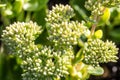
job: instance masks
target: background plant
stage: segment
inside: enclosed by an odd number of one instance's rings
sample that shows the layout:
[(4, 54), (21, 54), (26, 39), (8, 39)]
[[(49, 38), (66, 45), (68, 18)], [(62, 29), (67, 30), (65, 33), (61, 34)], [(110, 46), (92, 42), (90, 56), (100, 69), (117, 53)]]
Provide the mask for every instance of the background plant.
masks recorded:
[[(81, 71), (81, 70), (85, 70), (86, 71), (87, 69), (92, 69), (91, 71), (95, 70), (94, 72), (95, 72), (95, 73), (92, 73), (89, 71), (89, 73), (91, 73), (91, 74), (96, 74), (101, 71), (97, 71), (97, 73), (96, 73), (96, 71), (98, 69), (98, 70), (101, 70), (101, 68), (97, 68), (97, 69), (95, 69), (90, 67), (88, 68), (88, 66), (83, 64), (83, 63), (79, 63), (79, 64), (77, 63), (77, 64), (71, 67), (70, 67), (71, 77), (70, 77), (71, 79), (74, 78), (75, 79), (75, 77), (74, 77), (74, 71), (75, 73), (77, 72), (77, 74), (76, 75), (78, 74), (81, 75), (81, 72), (82, 72), (82, 74), (84, 74), (84, 71)], [(45, 38), (42, 38), (45, 35), (45, 36), (48, 36), (50, 34), (46, 33), (46, 29), (44, 29), (43, 33), (39, 36), (39, 38), (36, 40), (36, 42), (38, 44), (38, 43), (44, 43), (44, 45), (50, 45), (55, 43), (48, 42), (48, 41), (46, 37)], [(84, 19), (89, 22), (87, 24), (84, 24), (84, 25), (88, 25), (91, 26), (91, 23), (94, 24), (94, 20), (92, 21), (92, 19), (91, 18), (89, 19), (90, 18), (85, 16)], [(80, 67), (81, 65), (84, 65), (84, 68), (78, 69), (79, 71), (76, 71), (76, 67), (78, 67), (78, 66)], [(28, 20), (29, 21), (30, 18), (34, 20), (34, 18), (31, 18), (32, 15), (30, 15), (30, 17), (26, 18), (26, 22)], [(81, 41), (79, 42), (79, 47), (82, 47), (82, 44)], [(65, 26), (65, 24), (68, 24), (68, 23), (62, 23), (62, 25), (61, 26)], [(77, 59), (79, 59), (80, 57), (76, 58), (75, 63), (76, 63), (76, 60), (79, 61), (79, 60), (77, 60)], [(58, 28), (59, 26), (58, 23), (55, 23), (54, 25), (58, 25)], [(77, 47), (75, 46), (74, 48), (75, 48), (75, 51), (78, 51), (78, 50), (76, 50)], [(99, 38), (95, 35), (92, 38), (96, 38), (96, 37)], [(68, 26), (72, 24), (74, 24), (74, 22), (73, 23), (69, 23), (69, 25)], [(51, 26), (53, 26), (53, 25), (50, 25), (51, 23), (47, 24)], [(78, 22), (75, 22), (75, 24), (78, 24)], [(49, 26), (47, 27), (49, 31)], [(76, 7), (77, 10), (79, 7)], [(11, 18), (10, 22), (13, 19)], [(81, 18), (78, 19), (83, 20)], [(102, 27), (104, 31), (104, 27)], [(77, 77), (76, 78), (79, 78), (80, 76)], [(54, 39), (54, 37), (52, 38), (51, 39)], [(100, 27), (97, 27), (99, 29)], [(32, 13), (30, 12), (30, 14)], [(75, 17), (73, 19), (75, 19)], [(82, 37), (84, 37), (83, 35)], [(47, 43), (45, 41), (47, 41)], [(90, 22), (90, 25), (89, 25)], [(97, 31), (96, 34), (97, 34)], [(84, 41), (84, 40), (81, 40)], [(63, 46), (63, 47), (66, 48)], [(72, 69), (72, 72), (71, 72)], [(86, 75), (85, 78), (86, 78)], [(68, 77), (69, 80), (69, 77)], [(55, 42), (57, 42), (55, 41)], [(87, 42), (85, 41), (85, 42)], [(110, 43), (108, 42), (108, 43)], [(89, 75), (87, 74), (87, 75)], [(71, 2), (72, 2), (72, 1)], [(74, 1), (73, 2), (74, 2)], [(90, 14), (89, 14), (90, 15)], [(13, 18), (14, 19), (14, 18)], [(88, 20), (89, 20), (89, 21)], [(14, 22), (14, 21), (13, 21)], [(40, 22), (40, 21), (39, 21)], [(39, 24), (39, 23), (38, 23)], [(59, 29), (59, 28), (58, 29)], [(52, 30), (52, 29), (51, 30)], [(99, 33), (98, 33), (99, 34)], [(49, 38), (50, 39), (50, 38)], [(41, 39), (41, 40), (40, 39)], [(58, 39), (57, 40), (58, 40)], [(63, 40), (64, 40), (64, 39)], [(103, 42), (104, 43), (104, 42)], [(75, 43), (76, 44), (76, 43)], [(79, 56), (79, 55), (78, 55)], [(74, 61), (73, 61), (74, 62)], [(73, 74), (72, 74), (73, 73)], [(101, 74), (101, 73), (100, 73)]]

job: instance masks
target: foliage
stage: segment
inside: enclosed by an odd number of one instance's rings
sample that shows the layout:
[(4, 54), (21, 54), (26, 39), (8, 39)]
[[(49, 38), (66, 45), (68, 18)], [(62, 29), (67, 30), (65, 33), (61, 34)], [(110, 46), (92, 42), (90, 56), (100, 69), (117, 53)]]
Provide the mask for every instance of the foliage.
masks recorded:
[[(10, 24), (9, 26), (5, 27), (5, 30), (2, 30), (2, 39), (1, 39), (5, 46), (6, 52), (10, 54), (9, 56), (12, 56), (14, 60), (16, 65), (13, 65), (13, 67), (17, 65), (16, 71), (20, 69), (21, 69), (21, 72), (18, 72), (22, 75), (18, 79), (27, 80), (80, 80), (84, 80), (88, 79), (90, 75), (97, 75), (95, 76), (101, 75), (105, 72), (104, 71), (102, 67), (100, 67), (100, 63), (115, 62), (117, 61), (118, 57), (116, 56), (118, 52), (118, 48), (116, 47), (115, 43), (111, 41), (106, 39), (104, 35), (105, 28), (103, 26), (107, 23), (109, 22), (110, 17), (110, 13), (109, 8), (114, 6), (118, 6), (120, 2), (119, 0), (109, 0), (111, 1), (106, 0), (102, 1), (98, 0), (97, 1), (93, 0), (86, 0), (82, 1), (82, 3), (86, 4), (81, 6), (78, 4), (79, 0), (73, 1), (75, 0), (71, 0), (70, 3), (72, 7), (68, 5), (61, 5), (63, 4), (56, 5), (52, 7), (52, 10), (48, 10), (48, 12), (46, 12), (46, 5), (48, 1), (49, 0), (40, 1), (42, 0), (24, 0), (26, 1), (20, 0), (16, 0), (14, 1), (5, 1), (6, 5), (1, 5), (1, 14), (4, 27), (5, 26), (9, 24)], [(4, 56), (1, 56), (1, 59), (0, 64), (3, 64), (4, 58), (5, 60)], [(1, 79), (7, 80), (9, 78), (2, 78), (3, 74), (0, 74)], [(96, 28), (102, 28), (99, 30), (95, 31)], [(102, 41), (102, 37), (106, 40), (107, 41)], [(0, 66), (0, 69), (3, 69), (3, 66)], [(12, 2), (14, 2), (14, 5), (11, 5)], [(14, 77), (14, 75), (11, 79), (12, 80)], [(77, 17), (79, 14), (79, 18), (77, 18)], [(14, 22), (14, 21), (18, 21), (19, 22)], [(13, 70), (12, 67), (11, 70)], [(3, 73), (3, 71), (0, 72)], [(105, 16), (108, 15), (107, 17)]]
[[(31, 0), (8, 0), (10, 1), (6, 0), (1, 2), (5, 4), (5, 6), (4, 5), (0, 5), (5, 7), (2, 8), (1, 7), (1, 12), (0, 12), (1, 14), (3, 23), (5, 26), (10, 24), (11, 23), (15, 22), (16, 21), (30, 21), (31, 19), (36, 21), (37, 23), (41, 25), (45, 25), (45, 21), (44, 18), (46, 13), (45, 11), (47, 7), (47, 5), (46, 5), (48, 1), (49, 0), (40, 1), (42, 0), (33, 0), (35, 1)], [(39, 17), (40, 16), (39, 20), (37, 17)]]

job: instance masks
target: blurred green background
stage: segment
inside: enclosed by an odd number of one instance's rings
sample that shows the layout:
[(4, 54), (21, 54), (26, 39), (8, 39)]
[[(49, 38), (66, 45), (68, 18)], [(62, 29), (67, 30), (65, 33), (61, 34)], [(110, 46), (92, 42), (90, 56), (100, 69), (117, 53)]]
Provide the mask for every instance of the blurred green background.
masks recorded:
[[(85, 20), (83, 21), (87, 21), (87, 20), (90, 15), (90, 11), (86, 10), (84, 6), (84, 4), (86, 0), (0, 0), (0, 80), (21, 80), (21, 76), (22, 69), (20, 68), (19, 61), (17, 58), (12, 56), (8, 54), (9, 50), (5, 47), (1, 40), (2, 30), (6, 28), (4, 27), (17, 21), (26, 22), (31, 20), (37, 22), (39, 26), (40, 25), (41, 25), (44, 27), (46, 23), (44, 18), (46, 17), (46, 13), (48, 9), (52, 9), (52, 5), (53, 6), (56, 4), (67, 4), (71, 5), (74, 9), (76, 14), (74, 18), (73, 19), (80, 21)], [(104, 22), (104, 19), (100, 23), (96, 30), (98, 29), (102, 29), (104, 34), (102, 39), (104, 40), (108, 39), (114, 41), (119, 49), (120, 47), (120, 8), (116, 8), (116, 7), (110, 9), (110, 15), (111, 13), (110, 19)], [(102, 76), (91, 76), (89, 80), (120, 80), (120, 50), (117, 56), (119, 57), (117, 63), (112, 63), (110, 62), (106, 64), (102, 64), (100, 65), (104, 68), (105, 72)], [(90, 25), (88, 21), (87, 23), (87, 25), (90, 29), (91, 23)], [(106, 16), (103, 18), (106, 18), (107, 17), (107, 13), (106, 11)], [(41, 39), (44, 41), (47, 39)], [(42, 36), (39, 37), (42, 38)], [(44, 32), (45, 34), (45, 31)]]

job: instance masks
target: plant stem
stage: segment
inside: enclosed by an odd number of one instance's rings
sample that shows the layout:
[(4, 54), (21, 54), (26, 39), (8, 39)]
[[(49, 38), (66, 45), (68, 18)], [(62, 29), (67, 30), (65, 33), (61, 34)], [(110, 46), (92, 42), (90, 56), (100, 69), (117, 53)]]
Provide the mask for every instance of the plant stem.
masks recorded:
[(90, 37), (92, 37), (94, 34), (97, 24), (98, 21), (97, 20), (98, 16), (97, 18), (97, 14), (94, 18), (95, 22), (92, 26), (91, 31)]
[[(92, 37), (93, 36), (97, 25), (100, 19), (100, 16), (96, 15), (94, 17), (95, 23), (92, 25), (90, 37)], [(102, 11), (100, 12), (103, 12), (103, 14), (106, 8), (104, 7)]]
[(25, 21), (27, 22), (30, 21), (31, 16), (31, 12), (28, 11), (26, 17)]

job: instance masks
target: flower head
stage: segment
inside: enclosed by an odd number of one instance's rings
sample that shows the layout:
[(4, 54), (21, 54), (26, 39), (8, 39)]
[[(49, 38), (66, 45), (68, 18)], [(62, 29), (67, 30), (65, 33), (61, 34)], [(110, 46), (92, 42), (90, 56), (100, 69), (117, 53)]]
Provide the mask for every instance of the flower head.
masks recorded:
[(22, 48), (28, 46), (30, 44), (34, 44), (34, 40), (36, 39), (36, 36), (37, 38), (42, 31), (41, 27), (37, 25), (38, 24), (31, 22), (33, 21), (31, 21), (26, 23), (22, 22), (18, 22), (6, 27), (6, 28), (7, 29), (3, 30), (2, 39), (4, 43), (8, 46), (10, 46), (8, 47), (12, 50), (16, 50), (17, 49), (18, 51), (18, 48)]
[(37, 52), (32, 52), (35, 54), (30, 53), (28, 53), (33, 55), (31, 56), (26, 56), (26, 57), (25, 61), (24, 59), (21, 66), (23, 69), (23, 75), (22, 73), (23, 80), (46, 80), (50, 79), (48, 80), (53, 80), (53, 78), (58, 78), (63, 77), (69, 74), (68, 71), (68, 70), (67, 66), (70, 65), (71, 65), (71, 60), (73, 57), (73, 53), (70, 49), (64, 50), (56, 50), (53, 48), (49, 46), (44, 46), (40, 48), (38, 52), (36, 51)]
[(71, 17), (72, 18), (74, 15), (74, 11), (69, 5), (65, 5), (65, 6), (61, 4), (57, 5), (51, 8), (53, 9), (49, 11), (47, 15), (46, 21), (49, 23), (60, 23), (64, 21), (69, 21)]
[(89, 31), (87, 27), (83, 25), (85, 24), (84, 23), (80, 23), (77, 21), (70, 21), (70, 17), (71, 19), (74, 15), (74, 11), (71, 7), (67, 5), (66, 6), (59, 4), (61, 5), (58, 5), (54, 6), (52, 10), (48, 12), (50, 13), (47, 14), (47, 16), (46, 20), (48, 25), (47, 26), (48, 36), (49, 34), (48, 39), (48, 40), (53, 41), (51, 42), (55, 43), (55, 46), (59, 46), (61, 47), (65, 46), (65, 47), (67, 46), (76, 45), (78, 42), (82, 34), (86, 34), (87, 35), (86, 31), (87, 32)]
[(116, 6), (120, 4), (120, 0), (87, 0), (85, 3), (86, 10), (87, 9), (91, 11), (91, 15), (93, 16), (98, 15), (99, 16), (103, 14), (104, 10), (103, 6), (104, 7), (111, 7)]
[(79, 40), (81, 35), (84, 34), (86, 34), (87, 30), (88, 31), (87, 27), (83, 25), (84, 24), (77, 22), (79, 21), (72, 21), (68, 22), (63, 22), (60, 24), (55, 24), (57, 23), (50, 24), (52, 25), (47, 27), (48, 29), (48, 31), (49, 37), (47, 38), (55, 43), (55, 45), (66, 45), (64, 46), (71, 45), (76, 45), (77, 44)]
[(99, 63), (105, 63), (110, 62), (110, 61), (114, 62), (119, 58), (115, 55), (118, 53), (118, 48), (116, 48), (115, 44), (112, 42), (107, 40), (106, 42), (101, 41), (103, 40), (95, 39), (96, 40), (89, 39), (87, 43), (85, 44), (85, 48), (83, 50), (84, 57), (83, 62), (87, 64), (95, 66), (99, 66)]

